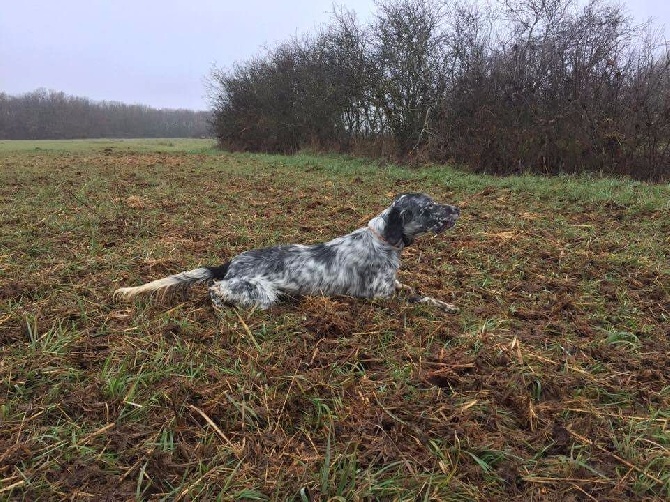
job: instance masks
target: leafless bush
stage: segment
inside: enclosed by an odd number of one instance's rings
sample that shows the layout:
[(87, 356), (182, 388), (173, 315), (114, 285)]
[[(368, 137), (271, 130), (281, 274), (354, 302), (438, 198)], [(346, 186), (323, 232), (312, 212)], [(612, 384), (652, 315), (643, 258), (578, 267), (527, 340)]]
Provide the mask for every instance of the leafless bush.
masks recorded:
[(364, 42), (365, 33), (351, 13), (344, 11), (334, 13), (334, 22), (322, 34), (302, 40), (295, 39), (280, 45), (262, 58), (257, 58), (237, 66), (231, 71), (215, 70), (211, 77), (218, 91), (214, 100), (214, 126), (221, 145), (233, 149), (288, 153), (307, 146), (343, 150), (350, 148), (352, 139), (377, 132), (376, 118), (370, 109), (370, 72)]
[(379, 12), (371, 30), (372, 41), (369, 55), (376, 70), (373, 97), (373, 106), (382, 112), (381, 133), (390, 132), (395, 140), (398, 155), (405, 156), (426, 142), (428, 129), (444, 94), (444, 42), (441, 30), (442, 12), (440, 8), (426, 0), (401, 0), (393, 2), (389, 1), (378, 4)]
[(668, 56), (651, 40), (641, 39), (647, 27), (636, 27), (616, 8), (599, 1), (592, 1), (579, 13), (569, 1), (519, 0), (515, 5), (509, 0), (504, 4), (511, 20), (510, 39), (487, 53), (483, 70), (467, 72), (454, 84), (455, 93), (444, 118), (460, 136), (451, 139), (447, 149), (457, 159), (483, 171), (505, 173), (521, 170), (548, 173), (598, 171), (658, 179), (668, 175), (669, 158), (667, 148), (670, 138), (667, 119), (663, 122), (663, 115), (668, 108)]
[(215, 128), (221, 145), (236, 149), (291, 152), (307, 147), (353, 152), (366, 151), (377, 155), (392, 153), (402, 160), (412, 157), (441, 161), (456, 160), (475, 170), (502, 174), (520, 171), (548, 173), (603, 172), (662, 180), (670, 176), (670, 58), (668, 48), (649, 25), (635, 25), (620, 7), (596, 0), (579, 9), (575, 0), (501, 0), (494, 11), (466, 1), (444, 4), (431, 0), (386, 0), (378, 3), (376, 19), (362, 27), (351, 13), (336, 10), (331, 25), (314, 36), (285, 43), (263, 56), (212, 75), (218, 90), (215, 102)]

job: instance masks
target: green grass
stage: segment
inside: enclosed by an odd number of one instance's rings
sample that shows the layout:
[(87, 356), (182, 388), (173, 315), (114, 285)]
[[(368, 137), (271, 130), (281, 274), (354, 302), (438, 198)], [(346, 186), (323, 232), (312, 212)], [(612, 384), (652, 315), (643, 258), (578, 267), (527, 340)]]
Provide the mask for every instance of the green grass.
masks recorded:
[[(0, 142), (0, 499), (21, 500), (116, 498), (127, 500), (530, 500), (537, 499), (664, 500), (670, 497), (670, 332), (670, 187), (616, 179), (584, 177), (484, 177), (441, 166), (412, 169), (339, 156), (229, 154), (215, 150), (210, 140)], [(395, 193), (418, 190), (463, 208), (458, 226), (444, 235), (423, 238), (404, 252), (400, 280), (461, 307), (460, 315), (446, 315), (400, 298), (370, 301), (350, 298), (304, 298), (263, 312), (228, 310), (218, 315), (211, 309), (204, 287), (196, 287), (188, 297), (148, 297), (129, 303), (113, 301), (112, 290), (205, 264), (217, 264), (248, 248), (288, 242), (319, 242), (365, 224)]]
[(158, 139), (101, 139), (79, 140), (0, 140), (0, 155), (4, 154), (24, 152), (28, 153), (101, 152), (110, 153), (114, 151), (137, 152), (184, 152), (195, 153), (203, 151), (213, 151), (216, 142), (212, 139), (156, 138)]

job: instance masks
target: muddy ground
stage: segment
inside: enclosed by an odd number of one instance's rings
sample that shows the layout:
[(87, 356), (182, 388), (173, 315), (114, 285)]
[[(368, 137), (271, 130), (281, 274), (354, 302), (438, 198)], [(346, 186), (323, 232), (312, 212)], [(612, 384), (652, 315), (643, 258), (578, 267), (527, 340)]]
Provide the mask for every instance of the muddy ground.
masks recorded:
[[(634, 183), (579, 179), (491, 178), (445, 169), (404, 170), (331, 157), (280, 157), (203, 153), (121, 152), (109, 147), (103, 151), (4, 153), (1, 162), (0, 401), (0, 497), (12, 500), (267, 500), (663, 500), (670, 495), (670, 353), (669, 188)], [(403, 297), (374, 301), (350, 298), (294, 298), (266, 312), (230, 309), (219, 315), (212, 309), (204, 287), (195, 287), (187, 296), (147, 297), (128, 303), (112, 299), (113, 290), (202, 265), (216, 265), (246, 249), (287, 242), (315, 243), (353, 230), (383, 209), (395, 193), (417, 190), (462, 207), (462, 218), (451, 232), (421, 239), (404, 253), (401, 281), (460, 307), (460, 314), (447, 315)]]

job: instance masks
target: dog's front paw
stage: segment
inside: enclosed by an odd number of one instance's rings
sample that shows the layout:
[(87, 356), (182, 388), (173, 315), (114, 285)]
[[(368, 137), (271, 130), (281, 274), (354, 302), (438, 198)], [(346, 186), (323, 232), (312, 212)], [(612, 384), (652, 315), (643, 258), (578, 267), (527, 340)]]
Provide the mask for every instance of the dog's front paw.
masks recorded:
[(454, 314), (459, 313), (460, 310), (456, 305), (438, 300), (433, 300), (437, 303), (434, 305), (444, 311), (445, 313)]

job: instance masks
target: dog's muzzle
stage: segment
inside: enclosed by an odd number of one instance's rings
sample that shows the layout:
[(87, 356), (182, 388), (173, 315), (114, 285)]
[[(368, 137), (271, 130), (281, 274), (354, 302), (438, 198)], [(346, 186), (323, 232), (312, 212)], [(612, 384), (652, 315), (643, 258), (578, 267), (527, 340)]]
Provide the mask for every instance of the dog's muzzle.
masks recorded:
[(429, 230), (437, 234), (441, 232), (454, 226), (460, 214), (460, 211), (458, 207), (447, 205), (441, 205), (441, 214), (438, 219), (438, 223), (434, 226)]

